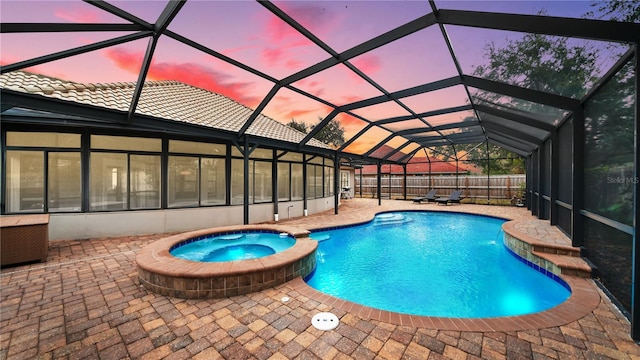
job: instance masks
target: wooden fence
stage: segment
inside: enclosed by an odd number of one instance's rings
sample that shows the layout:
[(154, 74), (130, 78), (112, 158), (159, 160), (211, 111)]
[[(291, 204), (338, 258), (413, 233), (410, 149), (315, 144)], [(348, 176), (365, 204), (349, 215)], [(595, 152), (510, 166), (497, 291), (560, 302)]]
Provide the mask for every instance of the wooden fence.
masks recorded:
[[(462, 194), (465, 198), (494, 199), (510, 199), (516, 196), (521, 184), (525, 184), (525, 174), (510, 175), (478, 176), (455, 176), (408, 176), (406, 180), (407, 198), (425, 195), (431, 189), (436, 189), (438, 196), (445, 196), (457, 189), (462, 190)], [(404, 178), (400, 176), (386, 177), (381, 178), (381, 192), (383, 198), (399, 198), (403, 197)], [(355, 196), (370, 197), (375, 197), (377, 192), (377, 177), (363, 177), (361, 185), (360, 176), (356, 173), (353, 192)]]

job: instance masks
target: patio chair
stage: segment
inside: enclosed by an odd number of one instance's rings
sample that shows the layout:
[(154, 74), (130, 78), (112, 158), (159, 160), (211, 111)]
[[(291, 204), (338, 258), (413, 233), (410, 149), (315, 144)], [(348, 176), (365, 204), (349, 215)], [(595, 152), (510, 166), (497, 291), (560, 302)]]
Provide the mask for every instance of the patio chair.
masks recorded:
[(460, 204), (460, 200), (462, 199), (461, 195), (462, 191), (461, 190), (457, 190), (452, 192), (450, 196), (445, 198), (437, 198), (434, 200), (437, 204), (441, 204), (448, 205), (448, 203), (456, 203)]
[(424, 196), (422, 197), (417, 197), (412, 199), (413, 202), (416, 203), (420, 203), (425, 200), (428, 202), (434, 201), (436, 198), (436, 191), (435, 189), (430, 191)]

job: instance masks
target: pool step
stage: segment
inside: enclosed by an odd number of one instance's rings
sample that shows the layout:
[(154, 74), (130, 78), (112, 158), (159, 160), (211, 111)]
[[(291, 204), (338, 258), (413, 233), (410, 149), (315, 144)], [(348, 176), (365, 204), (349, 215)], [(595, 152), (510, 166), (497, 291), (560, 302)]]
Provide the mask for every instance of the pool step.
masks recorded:
[(543, 244), (537, 243), (533, 245), (532, 254), (551, 262), (560, 268), (563, 275), (568, 275), (588, 278), (592, 276), (593, 272), (591, 267), (585, 259), (581, 255), (581, 248), (566, 245), (556, 244)]
[(377, 215), (374, 219), (374, 225), (380, 226), (385, 225), (392, 225), (403, 224), (411, 221), (408, 219), (403, 215), (401, 214), (395, 214), (391, 213), (387, 214), (381, 214)]
[(586, 278), (592, 277), (592, 269), (585, 260), (581, 257), (553, 254), (533, 251), (532, 254), (553, 263), (561, 270), (561, 274), (564, 275), (574, 276)]
[(571, 246), (571, 240), (558, 230), (544, 228), (538, 229), (539, 226), (530, 226), (539, 220), (521, 219), (523, 220), (513, 220), (503, 224), (503, 229), (505, 233), (505, 244), (513, 251), (529, 261), (558, 275), (563, 275), (590, 278), (596, 273), (596, 269), (592, 268), (587, 260), (582, 257), (580, 248)]

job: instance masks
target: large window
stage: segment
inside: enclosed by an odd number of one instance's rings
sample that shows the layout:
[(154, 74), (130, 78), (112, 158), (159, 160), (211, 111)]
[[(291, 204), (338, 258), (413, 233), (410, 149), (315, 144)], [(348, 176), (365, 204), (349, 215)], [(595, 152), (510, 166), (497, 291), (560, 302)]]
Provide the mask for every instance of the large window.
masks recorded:
[(272, 161), (252, 161), (253, 165), (253, 189), (252, 194), (254, 203), (271, 202), (273, 197), (272, 176)]
[(307, 196), (309, 199), (318, 198), (323, 196), (323, 177), (324, 173), (323, 164), (324, 160), (322, 157), (314, 156), (308, 156), (307, 165)]
[(278, 198), (279, 201), (289, 201), (291, 198), (291, 163), (283, 162), (279, 162), (277, 166), (277, 176)]
[(333, 165), (334, 165), (332, 160), (326, 159), (325, 158), (324, 177), (324, 195), (325, 197), (332, 196), (334, 193), (333, 175), (334, 171)]
[(291, 200), (303, 200), (304, 181), (303, 180), (303, 164), (299, 163), (291, 163)]
[(7, 212), (44, 212), (45, 197), (44, 152), (40, 151), (7, 151), (7, 162), (6, 166), (7, 170), (6, 185), (7, 192), (6, 199)]
[[(5, 180), (5, 213), (45, 212), (117, 211), (147, 209), (194, 207), (232, 204), (239, 205), (244, 203), (245, 180), (248, 184), (249, 204), (274, 202), (274, 186), (278, 187), (278, 201), (303, 201), (306, 181), (308, 200), (333, 195), (334, 168), (332, 160), (321, 156), (259, 148), (252, 151), (249, 157), (249, 169), (245, 176), (242, 148), (232, 147), (230, 161), (228, 165), (228, 145), (155, 138), (92, 134), (82, 141), (82, 134), (7, 131), (6, 135)], [(85, 155), (80, 146), (86, 142), (89, 146)], [(276, 161), (277, 178), (274, 185), (274, 162)], [(307, 156), (306, 180), (304, 176), (304, 160)]]
[(168, 180), (168, 207), (187, 207), (215, 205), (224, 205), (226, 201), (225, 158), (227, 145), (176, 140), (169, 140)]
[(303, 153), (286, 152), (278, 158), (278, 176), (277, 180), (278, 188), (278, 201), (286, 201), (303, 200)]
[[(267, 149), (255, 149), (250, 155), (248, 176), (249, 190), (249, 203), (261, 203), (273, 201), (273, 188), (272, 181), (273, 173), (272, 166), (273, 150)], [(243, 204), (244, 200), (244, 159), (234, 158), (232, 161), (232, 185), (231, 189), (232, 195), (232, 204)], [(232, 153), (235, 157), (241, 155), (240, 151), (236, 148), (233, 148)]]
[(198, 206), (199, 202), (199, 157), (175, 156), (170, 156), (168, 164), (168, 207), (177, 207)]
[(312, 164), (307, 164), (306, 167), (306, 175), (307, 185), (306, 183), (307, 198), (310, 199), (316, 198), (315, 185), (315, 178), (316, 180), (315, 174), (316, 166)]
[(160, 180), (161, 173), (160, 168), (160, 157), (151, 155), (130, 155), (130, 209), (141, 209), (158, 208), (161, 206), (160, 201), (160, 195), (161, 191)]
[(224, 205), (226, 201), (225, 159), (221, 158), (201, 158), (201, 184), (200, 189), (201, 205)]
[(231, 170), (231, 205), (244, 204), (244, 160), (240, 159), (232, 159)]
[(99, 210), (125, 210), (128, 206), (127, 196), (128, 182), (128, 167), (127, 154), (111, 153), (92, 153), (90, 164), (90, 210), (94, 211)]
[(82, 189), (81, 154), (78, 152), (48, 152), (48, 198), (49, 212), (77, 211), (81, 211), (82, 197)]
[(96, 135), (91, 135), (90, 180), (90, 210), (99, 210), (153, 209), (161, 207), (161, 159), (160, 155), (162, 144), (160, 139)]
[(7, 132), (6, 173), (6, 211), (10, 213), (33, 212), (51, 212), (80, 211), (82, 206), (82, 184), (81, 155), (79, 150), (81, 142), (79, 134), (32, 132)]

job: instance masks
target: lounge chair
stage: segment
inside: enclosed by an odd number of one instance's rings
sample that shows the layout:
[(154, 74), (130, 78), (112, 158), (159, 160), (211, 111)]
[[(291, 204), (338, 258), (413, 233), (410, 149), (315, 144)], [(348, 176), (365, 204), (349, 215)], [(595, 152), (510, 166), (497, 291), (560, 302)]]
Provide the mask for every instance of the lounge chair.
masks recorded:
[(412, 199), (414, 203), (420, 203), (425, 200), (428, 202), (434, 201), (436, 198), (436, 191), (435, 189), (430, 191), (424, 196), (422, 197), (417, 197)]
[(448, 203), (457, 203), (459, 204), (461, 199), (462, 199), (461, 195), (462, 191), (461, 190), (457, 190), (452, 192), (450, 196), (445, 198), (436, 198), (434, 201), (438, 204), (443, 204), (448, 205)]

